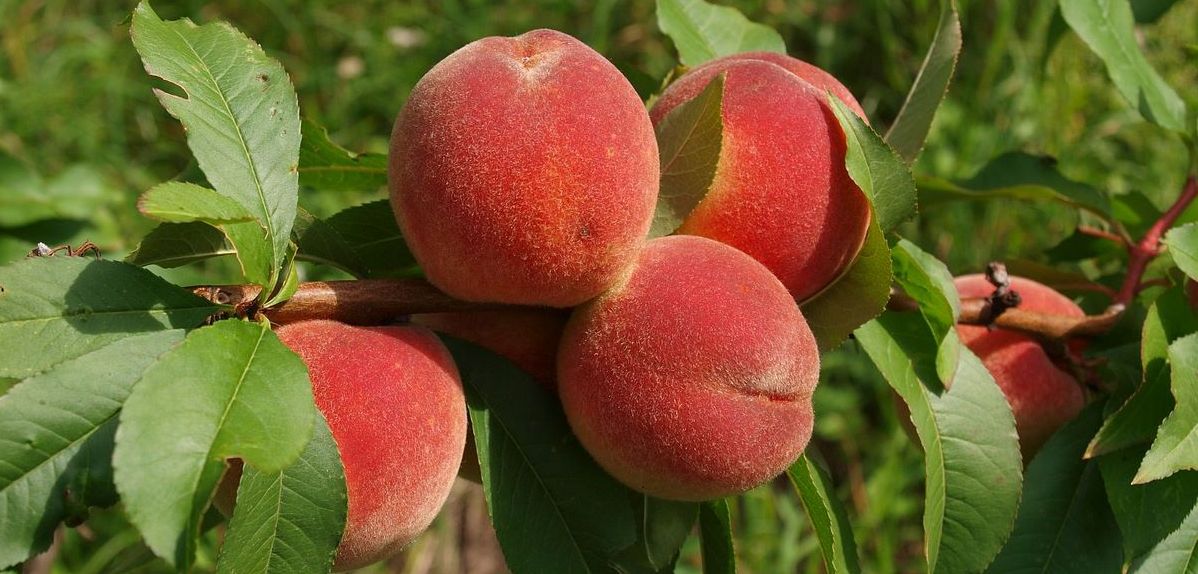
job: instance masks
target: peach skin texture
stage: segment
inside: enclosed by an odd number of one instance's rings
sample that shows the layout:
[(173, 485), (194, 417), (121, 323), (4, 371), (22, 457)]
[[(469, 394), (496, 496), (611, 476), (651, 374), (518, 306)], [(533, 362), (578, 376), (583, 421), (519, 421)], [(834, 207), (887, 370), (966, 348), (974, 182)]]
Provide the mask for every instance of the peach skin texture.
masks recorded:
[(302, 358), (308, 367), (317, 407), (325, 416), (342, 459), (348, 491), (348, 520), (333, 566), (338, 571), (362, 567), (398, 552), (427, 528), (447, 498), (462, 456), (466, 430), (465, 400), (458, 372), (447, 349), (433, 333), (422, 327), (354, 327), (332, 321), (317, 320), (288, 324), (278, 329), (279, 338)]
[(390, 198), (401, 230), (431, 284), (463, 300), (570, 307), (594, 297), (611, 285), (636, 255), (650, 227), (659, 185), (659, 160), (655, 136), (644, 105), (630, 84), (610, 62), (578, 40), (552, 30), (536, 30), (514, 38), (488, 37), (465, 46), (432, 68), (414, 88), (393, 129), (389, 159)]
[(825, 89), (831, 91), (864, 117), (859, 105), (842, 85), (823, 70), (782, 54), (750, 53), (720, 58), (695, 68), (670, 85), (649, 113), (655, 125), (660, 123), (674, 108), (698, 95), (718, 73), (726, 75), (721, 112), (724, 129), (716, 174), (707, 195), (684, 220), (677, 233), (708, 237), (740, 249), (762, 263), (776, 275), (798, 301), (809, 299), (835, 280), (848, 268), (864, 241), (870, 219), (869, 202), (845, 171), (845, 136), (826, 101)]
[[(1073, 418), (1083, 409), (1085, 402), (1084, 390), (1071, 375), (1057, 366), (1033, 337), (1018, 332), (1001, 329), (991, 330), (983, 326), (957, 325), (957, 331), (962, 342), (982, 360), (1011, 405), (1025, 463), (1030, 459), (1057, 429)], [(1043, 284), (1025, 278), (1011, 277), (1011, 288), (1022, 297), (1019, 309), (1075, 317), (1084, 316), (1084, 311), (1068, 298)], [(961, 297), (988, 297), (996, 289), (980, 274), (957, 277), (954, 282)]]
[(649, 241), (625, 280), (604, 294), (576, 309), (567, 325), (558, 356), (558, 388), (569, 423), (584, 446), (606, 471), (632, 488), (658, 497), (679, 500), (705, 500), (742, 492), (775, 477), (799, 456), (811, 437), (813, 419), (811, 396), (818, 379), (819, 357), (814, 337), (789, 293), (769, 270), (743, 253), (721, 243), (695, 236), (672, 236)]

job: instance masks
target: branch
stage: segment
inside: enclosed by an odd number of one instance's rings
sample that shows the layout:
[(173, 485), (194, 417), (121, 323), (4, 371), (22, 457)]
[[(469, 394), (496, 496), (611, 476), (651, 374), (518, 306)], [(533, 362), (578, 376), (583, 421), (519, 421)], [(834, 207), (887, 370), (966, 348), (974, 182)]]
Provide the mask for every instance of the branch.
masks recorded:
[(1084, 225), (1077, 228), (1078, 232), (1084, 235), (1107, 240), (1114, 242), (1120, 245), (1125, 245), (1126, 243), (1123, 236), (1115, 233)]
[(1124, 282), (1115, 299), (1115, 303), (1127, 305), (1140, 290), (1143, 276), (1149, 264), (1161, 251), (1160, 240), (1198, 195), (1198, 181), (1193, 174), (1187, 178), (1182, 192), (1177, 199), (1148, 230), (1139, 242), (1128, 245), (1129, 257), (1128, 272)]
[[(452, 298), (421, 279), (369, 279), (361, 280), (301, 283), (292, 298), (278, 305), (261, 311), (271, 322), (283, 324), (316, 319), (334, 320), (353, 325), (378, 325), (391, 323), (409, 314), (479, 310), (493, 310), (504, 306), (499, 304), (467, 302)], [(236, 314), (257, 314), (253, 306), (260, 291), (259, 287), (251, 285), (192, 286), (192, 292), (218, 304), (233, 306)]]
[[(1109, 331), (1120, 319), (1124, 310), (1124, 305), (1113, 305), (1100, 315), (1090, 315), (1082, 317), (1072, 317), (1034, 312), (1015, 307), (1006, 309), (990, 322), (988, 316), (987, 307), (991, 301), (987, 298), (962, 298), (958, 323), (971, 325), (990, 326), (1019, 331), (1047, 340), (1060, 340), (1076, 337), (1101, 335)], [(910, 311), (918, 309), (918, 303), (908, 295), (900, 292), (893, 292), (887, 309), (898, 311)]]

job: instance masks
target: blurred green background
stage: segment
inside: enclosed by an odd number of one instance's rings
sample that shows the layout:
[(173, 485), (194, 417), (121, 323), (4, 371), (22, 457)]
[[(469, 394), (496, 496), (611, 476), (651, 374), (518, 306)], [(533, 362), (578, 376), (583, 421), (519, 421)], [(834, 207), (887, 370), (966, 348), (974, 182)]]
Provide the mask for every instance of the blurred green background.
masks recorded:
[[(22, 257), (38, 240), (52, 245), (94, 240), (108, 257), (124, 256), (154, 224), (136, 214), (135, 197), (153, 184), (194, 170), (180, 125), (159, 107), (127, 33), (132, 3), (95, 0), (0, 0), (0, 263)], [(351, 3), (269, 0), (257, 2), (155, 2), (162, 17), (230, 21), (285, 65), (297, 89), (303, 114), (328, 128), (334, 140), (352, 150), (384, 152), (391, 125), (409, 90), (432, 65), (465, 43), (486, 35), (512, 35), (545, 26), (575, 35), (612, 60), (646, 98), (676, 64), (669, 41), (657, 30), (652, 0), (553, 0), (416, 2), (363, 0)], [(1181, 142), (1144, 123), (1109, 84), (1101, 63), (1063, 26), (1053, 1), (960, 1), (965, 43), (954, 81), (915, 173), (953, 179), (967, 178), (1001, 152), (1019, 150), (1056, 156), (1065, 175), (1118, 194), (1138, 192), (1160, 207), (1180, 188), (1189, 158)], [(851, 510), (867, 572), (915, 571), (921, 555), (922, 459), (897, 422), (888, 388), (852, 343), (825, 357), (825, 378), (816, 395), (818, 448), (828, 462)], [(875, 126), (887, 126), (901, 105), (936, 27), (938, 0), (725, 1), (783, 33), (791, 53), (833, 72), (857, 95)], [(955, 273), (978, 271), (989, 260), (1043, 260), (1045, 250), (1069, 236), (1079, 219), (1072, 209), (993, 201), (926, 207), (902, 232), (946, 261)], [(798, 503), (783, 484), (751, 492), (734, 505), (739, 556), (745, 572), (820, 572), (818, 549)], [(1143, 50), (1169, 83), (1191, 102), (1197, 97), (1198, 1), (1136, 0)], [(375, 571), (420, 572), (489, 571), (487, 533), (472, 525), (482, 510), (475, 491), (463, 487), (439, 524), (401, 559)], [(155, 569), (117, 511), (105, 511), (79, 531), (66, 534), (54, 572), (126, 572), (141, 568)], [(352, 196), (303, 190), (300, 203), (320, 216), (384, 194)], [(177, 282), (237, 281), (233, 267), (217, 262), (170, 273)], [(23, 190), (36, 189), (44, 217), (27, 221), (4, 212)], [(201, 551), (201, 571), (213, 563), (220, 533), (216, 528)], [(680, 571), (697, 573), (698, 549), (693, 539), (685, 548)]]

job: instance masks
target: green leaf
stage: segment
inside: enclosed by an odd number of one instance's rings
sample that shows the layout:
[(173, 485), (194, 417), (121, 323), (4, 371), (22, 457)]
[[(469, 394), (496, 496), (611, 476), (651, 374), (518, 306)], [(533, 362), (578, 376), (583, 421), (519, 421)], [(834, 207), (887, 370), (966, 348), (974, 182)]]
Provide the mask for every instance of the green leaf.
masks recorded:
[(360, 278), (379, 278), (410, 277), (419, 273), (419, 268), (400, 231), (388, 201), (380, 200), (342, 210), (325, 220), (321, 220), (302, 210), (297, 219), (295, 232), (299, 250), (298, 258), (336, 266)]
[(316, 413), (313, 437), (295, 462), (281, 471), (264, 473), (251, 467), (244, 467), (237, 495), (237, 500), (217, 566), (218, 573), (250, 572), (267, 573), (286, 573), (327, 572), (331, 567), (345, 524), (348, 500), (345, 480), (336, 443), (323, 417)]
[(672, 572), (682, 546), (697, 520), (699, 507), (698, 503), (666, 500), (630, 491), (637, 527), (638, 539), (633, 545), (625, 549), (613, 562), (623, 572), (641, 571), (655, 573), (662, 572)]
[(961, 26), (954, 0), (942, 2), (938, 27), (918, 74), (894, 122), (886, 133), (885, 140), (908, 164), (913, 163), (923, 146), (936, 112), (946, 94), (955, 70), (962, 43)]
[(1110, 200), (1100, 191), (1088, 185), (1065, 178), (1056, 168), (1056, 159), (1046, 156), (1039, 156), (1018, 152), (1009, 152), (997, 157), (980, 170), (973, 178), (963, 182), (955, 183), (935, 178), (923, 177), (919, 179), (920, 198), (924, 205), (928, 205), (956, 200), (976, 200), (1011, 199), (1034, 202), (1043, 201), (1053, 201), (1091, 212), (1108, 219), (1111, 209)]
[(199, 221), (214, 224), (248, 221), (254, 220), (254, 216), (237, 202), (208, 188), (189, 183), (173, 181), (160, 184), (143, 193), (138, 203), (138, 208), (145, 216), (165, 222), (180, 223)]
[(816, 339), (821, 351), (828, 351), (838, 346), (858, 327), (877, 316), (884, 310), (890, 295), (891, 269), (890, 251), (884, 236), (875, 219), (871, 220), (869, 230), (862, 247), (855, 260), (842, 276), (816, 296), (801, 304), (801, 310)]
[(838, 98), (828, 94), (827, 101), (834, 112), (846, 136), (846, 167), (850, 176), (870, 200), (873, 207), (873, 217), (878, 223), (882, 231), (888, 232), (904, 221), (916, 214), (916, 186), (910, 171), (903, 159), (867, 124)]
[(298, 197), (298, 159), (301, 136), (297, 96), (282, 66), (264, 53), (261, 47), (232, 27), (222, 23), (197, 26), (187, 19), (165, 22), (143, 0), (133, 13), (132, 38), (148, 72), (182, 89), (184, 97), (161, 90), (154, 90), (165, 109), (184, 124), (190, 149), (215, 191), (237, 202), (257, 219), (257, 224), (231, 224), (227, 230), (237, 246), (248, 280), (270, 287), (287, 250)]
[(725, 498), (701, 503), (699, 513), (703, 574), (734, 574), (736, 570), (736, 563), (728, 504)]
[(128, 263), (140, 266), (156, 265), (166, 268), (174, 268), (211, 258), (237, 254), (236, 250), (228, 240), (222, 231), (205, 223), (195, 222), (193, 223), (167, 223), (159, 225), (143, 238), (137, 248), (124, 259)]
[(786, 472), (798, 494), (820, 543), (825, 569), (831, 574), (853, 573), (861, 571), (858, 561), (856, 545), (853, 536), (852, 529), (843, 506), (836, 496), (831, 477), (805, 453)]
[(226, 457), (238, 457), (264, 473), (278, 472), (295, 461), (311, 437), (315, 409), (306, 369), (300, 358), (283, 345), (266, 325), (229, 320), (192, 332), (183, 343), (149, 369), (126, 402), (117, 432), (114, 461), (116, 483), (130, 518), (155, 553), (180, 570), (192, 565), (196, 537), (205, 510), (224, 470)]
[(1060, 0), (1060, 9), (1065, 21), (1106, 65), (1108, 74), (1124, 98), (1144, 117), (1156, 124), (1179, 133), (1187, 133), (1185, 103), (1153, 68), (1142, 53), (1136, 40), (1133, 12), (1128, 0)]
[(1171, 343), (1168, 349), (1168, 359), (1172, 376), (1172, 392), (1176, 405), (1158, 429), (1157, 435), (1133, 480), (1133, 484), (1141, 484), (1170, 476), (1181, 470), (1198, 470), (1198, 332), (1181, 338)]
[(995, 573), (1040, 572), (1091, 574), (1101, 572), (1118, 573), (1122, 562), (1119, 529), (1107, 501), (1098, 464), (1093, 461), (1084, 461), (1081, 456), (1089, 440), (1101, 422), (1102, 404), (1094, 404), (1052, 436), (1027, 468), (1023, 500), (1011, 539), (987, 571)]
[(721, 154), (723, 128), (721, 112), (724, 74), (719, 74), (713, 78), (699, 95), (670, 111), (656, 128), (661, 167), (661, 185), (650, 235), (656, 237), (668, 235), (680, 227), (686, 218), (707, 194), (714, 179)]
[(0, 566), (12, 565), (47, 549), (59, 523), (80, 507), (112, 505), (116, 500), (110, 465), (117, 414), (143, 371), (184, 336), (180, 329), (125, 338), (61, 364), (51, 370), (25, 380), (0, 398), (0, 476)]
[(171, 329), (186, 329), (196, 327), (220, 307), (133, 265), (84, 257), (55, 256), (22, 260), (0, 268), (0, 376), (24, 378), (65, 360), (79, 356), (134, 334)]
[(1122, 533), (1125, 558), (1133, 560), (1146, 554), (1158, 543), (1181, 526), (1186, 516), (1198, 500), (1198, 472), (1185, 472), (1143, 485), (1132, 485), (1131, 481), (1146, 451), (1146, 446), (1127, 449), (1102, 457), (1098, 460), (1110, 505)]
[[(1021, 462), (1013, 417), (1005, 397), (976, 356), (958, 342), (954, 333), (937, 343), (920, 312), (888, 312), (855, 331), (856, 338), (879, 370), (908, 406), (925, 455), (926, 485), (924, 521), (929, 572), (971, 572), (983, 570), (999, 551), (1012, 528), (1021, 491)], [(938, 395), (929, 388), (938, 388), (938, 372), (952, 372), (951, 389)], [(953, 357), (954, 369), (946, 369), (945, 357)]]
[(461, 374), (480, 463), (482, 483), (497, 536), (509, 567), (514, 572), (607, 572), (613, 559), (637, 541), (638, 530), (630, 491), (605, 473), (589, 456), (571, 432), (557, 399), (505, 359), (474, 345), (446, 337), (446, 343)]
[(1164, 293), (1154, 302), (1145, 319), (1142, 332), (1141, 354), (1143, 378), (1139, 386), (1117, 411), (1107, 419), (1087, 449), (1086, 457), (1093, 457), (1152, 440), (1154, 431), (1174, 407), (1174, 400), (1169, 391), (1170, 370), (1168, 356), (1169, 344), (1186, 335), (1198, 332), (1198, 319), (1189, 309), (1185, 294), (1178, 287)]
[(954, 284), (952, 275), (944, 264), (906, 239), (899, 239), (891, 253), (894, 266), (895, 279), (902, 285), (906, 293), (920, 303), (921, 312), (936, 339), (941, 341), (955, 328), (956, 320), (960, 313), (960, 301)]
[(51, 219), (93, 220), (96, 212), (119, 201), (122, 194), (107, 182), (104, 176), (93, 168), (86, 165), (71, 166), (57, 176), (47, 180), (22, 161), (0, 151), (0, 227), (20, 227), (36, 222)]
[(1190, 509), (1189, 514), (1179, 528), (1164, 539), (1146, 554), (1132, 562), (1127, 574), (1154, 574), (1166, 572), (1183, 572), (1187, 574), (1198, 572), (1198, 503)]
[(752, 22), (734, 8), (710, 4), (702, 0), (657, 0), (657, 23), (662, 32), (673, 40), (682, 64), (691, 68), (720, 57), (743, 52), (763, 51), (785, 53), (786, 47), (782, 37), (770, 27)]
[(302, 120), (303, 135), (299, 153), (299, 183), (306, 187), (323, 191), (354, 191), (373, 192), (387, 185), (387, 156), (382, 154), (357, 154), (344, 149), (331, 141), (326, 129), (307, 119)]
[(1192, 223), (1171, 229), (1166, 235), (1164, 241), (1174, 261), (1181, 270), (1192, 279), (1198, 280), (1198, 223)]

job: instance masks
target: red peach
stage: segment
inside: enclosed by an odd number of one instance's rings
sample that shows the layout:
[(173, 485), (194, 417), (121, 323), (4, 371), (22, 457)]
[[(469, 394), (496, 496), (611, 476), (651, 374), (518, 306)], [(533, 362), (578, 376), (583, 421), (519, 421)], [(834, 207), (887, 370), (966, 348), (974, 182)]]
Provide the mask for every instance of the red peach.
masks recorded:
[(405, 239), (432, 284), (464, 300), (570, 307), (594, 297), (609, 286), (635, 257), (652, 221), (659, 182), (659, 158), (652, 126), (637, 92), (610, 62), (578, 40), (552, 30), (536, 30), (514, 38), (488, 37), (465, 46), (432, 68), (413, 90), (393, 129), (389, 166), (390, 198)]
[(448, 496), (462, 455), (466, 430), (466, 417), (464, 396), (458, 372), (447, 349), (433, 333), (422, 327), (355, 327), (332, 321), (316, 320), (289, 324), (278, 329), (279, 338), (305, 361), (312, 382), (316, 405), (326, 419), (340, 453), (348, 491), (348, 516), (333, 568), (340, 571), (361, 567), (398, 552), (428, 527)]
[(437, 332), (459, 338), (486, 348), (507, 359), (548, 390), (556, 391), (556, 354), (562, 331), (569, 316), (567, 312), (554, 309), (529, 308), (505, 310), (419, 314), (412, 316), (412, 322), (429, 328)]
[(729, 246), (700, 237), (674, 236), (649, 241), (626, 279), (601, 296), (577, 308), (566, 327), (558, 357), (559, 394), (572, 429), (597, 462), (616, 478), (636, 490), (667, 499), (704, 500), (742, 492), (774, 477), (791, 464), (808, 443), (813, 425), (812, 393), (818, 379), (819, 357), (814, 337), (788, 291), (764, 266)]
[[(1082, 388), (1073, 376), (1058, 366), (1034, 337), (1015, 331), (958, 324), (957, 331), (962, 342), (982, 360), (1011, 405), (1025, 462), (1029, 460), (1057, 429), (1077, 415), (1085, 406), (1085, 396)], [(1075, 317), (1084, 316), (1084, 311), (1068, 298), (1049, 287), (1033, 280), (1011, 276), (1010, 286), (1021, 298), (1019, 309)], [(989, 297), (996, 289), (980, 274), (957, 277), (954, 282), (961, 297)]]
[(723, 124), (722, 143), (715, 176), (705, 197), (684, 220), (677, 233), (703, 236), (734, 246), (761, 262), (774, 273), (799, 301), (811, 298), (845, 272), (864, 242), (870, 218), (869, 202), (849, 176), (845, 167), (846, 137), (826, 101), (824, 89), (830, 90), (860, 114), (861, 108), (842, 85), (824, 71), (793, 58), (778, 54), (752, 53), (725, 57), (699, 66), (670, 85), (649, 113), (656, 126), (676, 107), (696, 97), (718, 73), (725, 75), (721, 114)]

